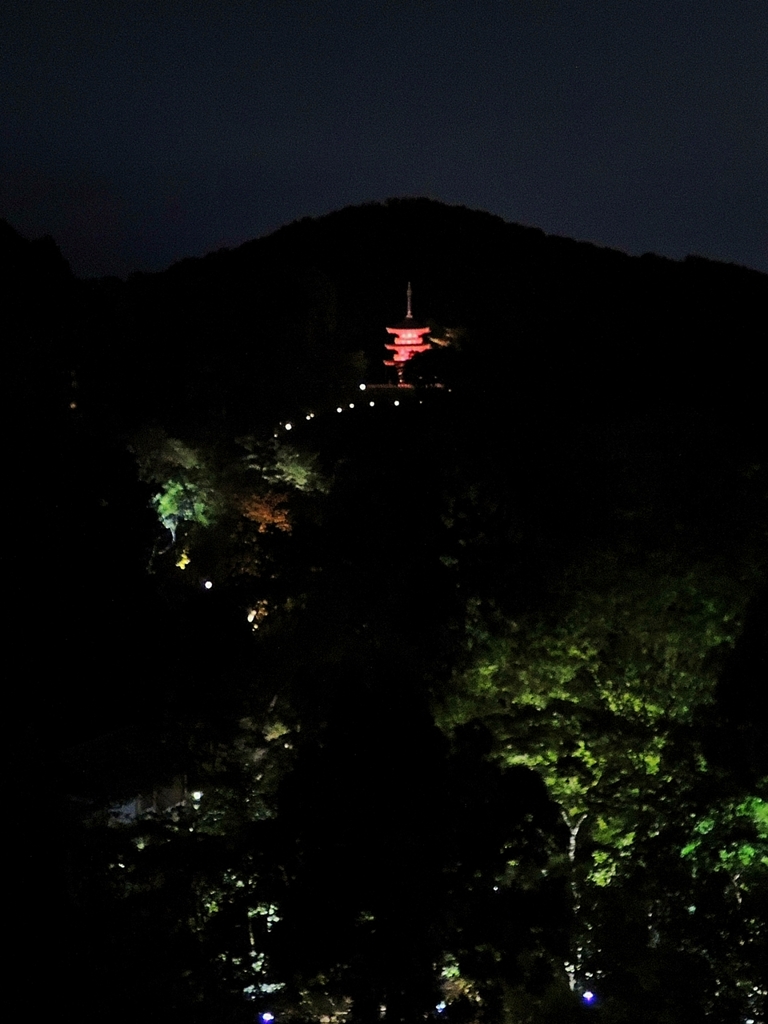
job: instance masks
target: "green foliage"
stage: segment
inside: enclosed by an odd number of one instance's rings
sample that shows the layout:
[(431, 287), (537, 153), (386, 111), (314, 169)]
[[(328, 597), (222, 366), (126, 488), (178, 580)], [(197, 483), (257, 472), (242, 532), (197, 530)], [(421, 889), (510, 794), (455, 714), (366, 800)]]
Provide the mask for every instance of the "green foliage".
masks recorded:
[(121, 922), (117, 934), (108, 937), (113, 963), (102, 969), (115, 973), (129, 969), (136, 971), (127, 998), (140, 1006), (163, 1006), (168, 988), (173, 987), (174, 1013), (215, 1021), (221, 1005), (230, 1020), (249, 1005), (243, 999), (276, 998), (284, 985), (270, 968), (270, 935), (279, 918), (276, 896), (281, 886), (268, 852), (273, 835), (274, 789), (287, 764), (285, 741), (266, 741), (246, 721), (232, 743), (212, 749), (206, 741), (196, 753), (198, 790), (166, 808), (150, 797), (138, 802), (133, 815), (122, 812), (93, 818), (87, 825), (84, 846), (94, 866), (82, 883), (79, 905), (109, 910), (111, 923)]
[[(695, 824), (690, 838), (681, 851), (681, 856), (691, 861), (693, 873), (724, 871), (740, 888), (757, 884), (761, 878), (765, 881), (765, 872), (768, 867), (768, 801), (758, 796), (750, 796), (745, 799), (721, 801)], [(764, 782), (764, 790), (768, 793), (768, 778)]]
[(153, 483), (162, 483), (171, 471), (189, 471), (201, 469), (205, 463), (200, 452), (178, 438), (170, 437), (160, 427), (149, 427), (135, 434), (130, 443), (129, 447), (136, 457), (141, 479)]
[[(674, 560), (658, 560), (646, 567), (619, 564), (603, 557), (593, 562), (591, 575), (573, 574), (555, 612), (521, 617), (511, 623), (474, 601), (469, 607), (467, 664), (438, 705), (438, 719), (446, 731), (478, 718), (495, 736), (494, 756), (505, 763), (537, 770), (568, 824), (570, 843), (550, 869), (569, 861), (574, 917), (569, 973), (574, 984), (609, 985), (618, 943), (610, 924), (614, 894), (632, 892), (637, 905), (636, 957), (644, 947), (654, 962), (662, 946), (685, 949), (690, 962), (680, 970), (716, 972), (722, 981), (701, 991), (701, 1006), (728, 990), (736, 1001), (757, 982), (754, 955), (744, 952), (737, 966), (728, 947), (751, 949), (759, 934), (758, 892), (765, 893), (768, 852), (765, 800), (728, 791), (729, 781), (707, 763), (704, 726), (715, 705), (719, 671), (736, 635), (745, 597), (723, 577), (703, 566), (674, 575)], [(727, 928), (727, 943), (715, 928)], [(684, 947), (677, 934), (688, 929)], [(692, 919), (685, 907), (699, 907)], [(667, 960), (683, 955), (666, 951)]]
[[(567, 601), (557, 618), (517, 622), (503, 634), (489, 637), (475, 653), (474, 663), (459, 677), (439, 712), (443, 724), (449, 728), (474, 716), (488, 721), (497, 736), (499, 753), (508, 763), (537, 768), (571, 821), (586, 813), (613, 819), (621, 803), (635, 804), (671, 780), (678, 754), (671, 744), (676, 731), (687, 728), (714, 702), (717, 674), (709, 653), (732, 642), (734, 610), (722, 597), (700, 592), (693, 578), (652, 580), (628, 572), (620, 587), (583, 589)], [(696, 757), (689, 757), (690, 768), (696, 770)], [(477, 625), (469, 624), (473, 637), (478, 635)]]
[(272, 485), (286, 485), (299, 491), (310, 493), (317, 492), (326, 493), (330, 484), (319, 468), (319, 460), (317, 454), (303, 449), (295, 445), (273, 439), (264, 440), (251, 436), (237, 438), (237, 444), (246, 450), (244, 464), (251, 472), (255, 472), (262, 479)]
[(223, 500), (217, 480), (217, 474), (210, 458), (180, 439), (167, 436), (160, 428), (149, 428), (136, 435), (130, 445), (136, 457), (141, 479), (159, 487), (151, 499), (151, 504), (163, 526), (175, 537), (180, 526), (187, 524), (209, 527), (222, 512)]
[(171, 479), (166, 481), (161, 490), (152, 497), (151, 502), (162, 524), (175, 535), (180, 523), (192, 523), (207, 527), (215, 520), (217, 503), (215, 492), (211, 489), (195, 485), (191, 480)]

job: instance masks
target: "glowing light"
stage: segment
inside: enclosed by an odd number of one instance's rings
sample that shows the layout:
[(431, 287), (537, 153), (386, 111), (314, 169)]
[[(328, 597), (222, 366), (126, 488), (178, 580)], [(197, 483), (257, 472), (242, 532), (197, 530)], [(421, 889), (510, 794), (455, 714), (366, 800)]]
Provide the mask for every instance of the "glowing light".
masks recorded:
[(275, 1019), (273, 1014), (269, 1012), (261, 1013), (261, 1020), (268, 1024)]
[(354, 409), (354, 403), (349, 403), (349, 406), (347, 406), (351, 409)]
[(446, 1002), (442, 1001), (436, 1005), (435, 1009), (440, 1013), (442, 1013), (446, 1008)]
[(375, 403), (374, 401), (370, 401), (369, 404), (370, 407), (372, 407), (376, 404)]
[(366, 384), (362, 383), (359, 385), (359, 389), (362, 391), (366, 390)]
[(337, 407), (336, 410), (337, 413), (341, 413), (343, 411), (342, 407)]
[(190, 559), (187, 551), (182, 551), (182, 552), (179, 558), (174, 565), (183, 571), (190, 562)]
[(201, 800), (203, 795), (202, 791), (194, 791), (192, 794), (193, 800), (197, 801)]
[(207, 591), (211, 589), (213, 585), (212, 581), (208, 580), (207, 579), (204, 583), (204, 587)]
[(268, 603), (264, 600), (260, 600), (255, 607), (250, 609), (247, 616), (247, 620), (252, 626), (254, 630), (258, 629), (260, 624), (268, 616)]
[(289, 422), (285, 424), (285, 430), (287, 430), (287, 431), (292, 429), (292, 423)]
[(582, 999), (585, 1003), (590, 1004), (594, 1001), (595, 997), (594, 993), (588, 990), (583, 993)]
[(392, 358), (384, 359), (384, 366), (395, 367), (397, 374), (397, 382), (402, 387), (405, 383), (403, 373), (405, 365), (415, 354), (427, 351), (431, 348), (431, 344), (424, 336), (429, 334), (429, 328), (425, 326), (421, 327), (414, 323), (410, 307), (410, 290), (409, 293), (408, 311), (404, 322), (399, 327), (386, 327), (387, 333), (393, 336), (392, 342), (384, 346), (392, 354)]
[(311, 414), (307, 414), (304, 418), (308, 421), (312, 419), (312, 418)]
[(394, 406), (398, 407), (400, 404), (399, 400), (395, 400), (394, 402)]

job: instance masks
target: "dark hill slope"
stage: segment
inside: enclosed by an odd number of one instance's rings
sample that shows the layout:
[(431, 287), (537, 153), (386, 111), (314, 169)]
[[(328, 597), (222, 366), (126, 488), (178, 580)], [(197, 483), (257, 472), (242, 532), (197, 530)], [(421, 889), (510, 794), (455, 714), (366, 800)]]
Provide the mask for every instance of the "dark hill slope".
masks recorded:
[[(403, 318), (406, 280), (413, 280), (415, 311), (440, 330), (462, 328), (462, 353), (443, 357), (439, 373), (462, 385), (467, 397), (487, 407), (489, 398), (543, 421), (602, 420), (662, 404), (736, 403), (743, 408), (756, 400), (756, 359), (763, 337), (768, 278), (748, 269), (691, 258), (679, 263), (650, 255), (637, 258), (508, 223), (495, 216), (422, 199), (404, 199), (346, 209), (317, 220), (304, 219), (261, 239), (196, 260), (186, 260), (157, 275), (135, 275), (109, 297), (107, 316), (91, 341), (94, 353), (111, 354), (99, 372), (112, 378), (110, 406), (128, 420), (150, 415), (180, 427), (226, 420), (239, 429), (276, 418), (299, 405), (329, 400), (340, 383), (361, 378), (381, 379), (385, 324)], [(105, 287), (94, 283), (94, 296)]]

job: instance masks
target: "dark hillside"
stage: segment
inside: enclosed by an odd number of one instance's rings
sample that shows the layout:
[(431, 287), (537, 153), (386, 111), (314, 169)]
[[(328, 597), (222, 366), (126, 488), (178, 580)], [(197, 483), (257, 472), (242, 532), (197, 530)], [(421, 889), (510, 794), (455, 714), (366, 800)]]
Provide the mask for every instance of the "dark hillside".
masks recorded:
[[(297, 221), (264, 238), (172, 266), (165, 273), (78, 283), (50, 238), (30, 243), (2, 224), (0, 262), (7, 299), (3, 311), (8, 360), (7, 437), (22, 437), (10, 460), (16, 494), (30, 494), (40, 485), (36, 459), (42, 456), (51, 502), (16, 503), (14, 529), (22, 542), (5, 555), (25, 589), (28, 558), (39, 559), (39, 573), (55, 563), (60, 580), (77, 573), (99, 592), (115, 565), (139, 574), (156, 540), (124, 446), (128, 437), (151, 423), (188, 440), (227, 449), (238, 435), (270, 431), (277, 420), (311, 408), (333, 408), (344, 389), (383, 378), (384, 327), (403, 318), (406, 281), (413, 280), (415, 311), (452, 345), (421, 357), (420, 375), (453, 387), (452, 405), (424, 436), (445, 473), (468, 492), (473, 485), (491, 507), (508, 508), (537, 528), (526, 543), (526, 578), (542, 574), (542, 559), (558, 568), (567, 552), (623, 529), (628, 520), (649, 539), (726, 552), (752, 529), (760, 499), (755, 483), (765, 456), (764, 379), (760, 367), (768, 278), (748, 269), (691, 258), (679, 263), (650, 255), (637, 258), (505, 222), (493, 215), (420, 198), (344, 209), (321, 219)], [(504, 577), (513, 523), (499, 513), (498, 538), (478, 547), (478, 564), (466, 572)], [(372, 454), (390, 443), (387, 427), (372, 428), (366, 439)], [(113, 622), (125, 618), (124, 609), (106, 616)], [(331, 466), (336, 442), (324, 447)], [(125, 604), (134, 609), (146, 606), (126, 596)]]
[[(768, 278), (751, 270), (692, 257), (680, 263), (650, 255), (637, 258), (508, 223), (490, 214), (419, 198), (344, 209), (321, 219), (298, 221), (262, 239), (172, 266), (165, 273), (78, 283), (50, 239), (29, 243), (4, 224), (0, 233), (0, 264), (6, 297), (3, 312), (8, 364), (7, 436), (23, 439), (9, 450), (14, 493), (28, 495), (39, 489), (38, 461), (43, 460), (49, 501), (17, 502), (12, 511), (19, 545), (5, 554), (22, 589), (30, 585), (24, 571), (31, 557), (41, 572), (55, 563), (60, 580), (77, 571), (99, 591), (108, 573), (107, 549), (137, 573), (154, 545), (145, 489), (138, 488), (124, 444), (137, 430), (153, 423), (193, 442), (227, 449), (238, 435), (270, 431), (276, 421), (311, 408), (333, 408), (344, 389), (383, 378), (384, 327), (404, 314), (405, 282), (413, 280), (415, 311), (452, 345), (419, 358), (421, 376), (453, 387), (452, 406), (427, 434), (444, 472), (469, 491), (470, 479), (491, 506), (514, 507), (540, 538), (527, 546), (532, 576), (541, 572), (541, 557), (558, 566), (566, 551), (625, 527), (690, 547), (724, 551), (750, 532), (760, 500), (756, 483), (765, 457), (764, 376), (760, 368)], [(488, 543), (474, 572), (503, 574), (505, 538)], [(387, 429), (370, 428), (371, 451), (389, 443)], [(518, 527), (499, 525), (499, 539)]]
[[(763, 798), (766, 725), (758, 707), (765, 666), (768, 464), (763, 346), (768, 277), (733, 265), (629, 256), (422, 198), (346, 209), (154, 274), (84, 282), (74, 280), (50, 239), (31, 244), (0, 224), (0, 268), (7, 289), (9, 532), (4, 550), (18, 721), (14, 755), (28, 827), (20, 847), (31, 907), (16, 946), (35, 950), (52, 905), (66, 923), (70, 1005), (81, 1019), (369, 1024), (417, 1024), (440, 1014), (455, 1024), (575, 1022), (596, 1011), (605, 1022), (761, 1020), (768, 809)], [(385, 327), (403, 320), (406, 282), (438, 345), (405, 367), (414, 389), (358, 389), (384, 380)], [(34, 956), (27, 991), (40, 985)]]
[(91, 339), (92, 351), (112, 355), (103, 372), (112, 377), (113, 412), (129, 420), (140, 413), (191, 425), (224, 418), (241, 429), (277, 418), (295, 406), (331, 400), (340, 382), (380, 378), (385, 325), (403, 317), (405, 281), (413, 280), (415, 310), (438, 330), (462, 329), (462, 351), (453, 374), (473, 399), (485, 403), (489, 397), (542, 422), (620, 418), (655, 406), (706, 403), (747, 405), (756, 399), (755, 363), (768, 287), (764, 274), (692, 257), (681, 263), (649, 255), (637, 258), (507, 223), (491, 215), (416, 198), (349, 208), (320, 219), (298, 221), (267, 237), (196, 260), (185, 260), (159, 275), (135, 275), (111, 297), (112, 322), (104, 321)]

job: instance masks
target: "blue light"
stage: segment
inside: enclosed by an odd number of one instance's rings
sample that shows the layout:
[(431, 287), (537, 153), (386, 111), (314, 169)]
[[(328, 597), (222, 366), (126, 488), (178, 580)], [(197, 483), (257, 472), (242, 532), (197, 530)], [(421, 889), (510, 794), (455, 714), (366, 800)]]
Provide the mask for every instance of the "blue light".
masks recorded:
[(591, 1004), (595, 1001), (595, 996), (593, 992), (586, 990), (582, 996), (582, 1000), (587, 1004)]
[(275, 1019), (273, 1014), (269, 1012), (265, 1012), (260, 1014), (260, 1018), (265, 1024), (269, 1024)]

